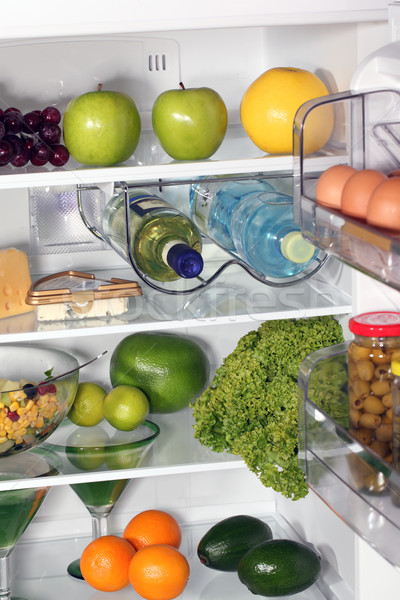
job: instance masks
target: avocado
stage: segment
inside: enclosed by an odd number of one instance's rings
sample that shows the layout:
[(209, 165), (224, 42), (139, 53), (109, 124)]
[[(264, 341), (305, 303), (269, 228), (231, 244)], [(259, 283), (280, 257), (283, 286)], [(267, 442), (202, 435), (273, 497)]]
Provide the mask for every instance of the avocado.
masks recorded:
[(269, 525), (255, 517), (244, 515), (237, 515), (225, 519), (217, 523), (203, 536), (198, 545), (197, 553), (200, 560), (204, 565), (210, 568), (222, 571), (236, 571), (240, 560), (245, 553), (256, 545), (266, 540), (272, 539), (273, 535)]
[(254, 594), (270, 597), (276, 597), (295, 594), (308, 588), (318, 579), (321, 569), (321, 563), (320, 558), (312, 549), (305, 545), (289, 539), (277, 539), (263, 542), (248, 551), (241, 559), (238, 566), (238, 576), (241, 582)]

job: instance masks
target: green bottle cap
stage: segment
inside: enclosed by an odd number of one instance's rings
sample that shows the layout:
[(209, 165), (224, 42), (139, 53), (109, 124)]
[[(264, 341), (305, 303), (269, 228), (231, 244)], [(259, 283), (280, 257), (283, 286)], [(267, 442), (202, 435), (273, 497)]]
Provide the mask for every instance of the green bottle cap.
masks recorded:
[(295, 263), (304, 263), (309, 261), (312, 257), (315, 251), (315, 247), (309, 242), (303, 238), (300, 231), (291, 231), (283, 237), (281, 244), (281, 251), (284, 257)]

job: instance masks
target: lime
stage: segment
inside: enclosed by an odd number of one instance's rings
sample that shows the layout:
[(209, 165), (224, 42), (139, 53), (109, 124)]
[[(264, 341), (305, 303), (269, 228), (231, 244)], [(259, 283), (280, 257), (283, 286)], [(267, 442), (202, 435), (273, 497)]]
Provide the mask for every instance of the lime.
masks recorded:
[(96, 448), (70, 448), (66, 453), (68, 459), (73, 466), (80, 470), (87, 471), (97, 470), (99, 467), (103, 465), (105, 457), (105, 449), (101, 447)]
[(113, 448), (107, 450), (105, 460), (108, 467), (112, 470), (118, 469), (122, 469), (135, 468), (139, 463), (142, 457), (143, 453), (143, 448), (135, 448), (123, 450)]
[(118, 344), (112, 353), (110, 365), (110, 378), (113, 386), (126, 384), (138, 387), (144, 392), (149, 400), (151, 413), (172, 413), (184, 408), (201, 394), (207, 385), (209, 376), (209, 363), (207, 355), (198, 343), (185, 336), (169, 333), (143, 332), (129, 335)]
[(67, 415), (70, 420), (75, 424), (81, 426), (88, 427), (96, 425), (104, 418), (103, 408), (103, 404), (106, 392), (102, 387), (97, 384), (89, 382), (78, 383), (77, 392), (72, 406)]
[(67, 437), (65, 449), (66, 455), (71, 464), (80, 470), (87, 471), (95, 470), (102, 466), (105, 460), (106, 452), (106, 448), (110, 438), (101, 426), (97, 426), (90, 429), (76, 429)]
[(126, 431), (130, 431), (136, 428), (144, 422), (149, 412), (149, 403), (147, 397), (141, 390), (136, 387), (128, 385), (119, 385), (110, 391), (105, 397), (103, 406), (105, 419), (114, 427), (119, 430)]

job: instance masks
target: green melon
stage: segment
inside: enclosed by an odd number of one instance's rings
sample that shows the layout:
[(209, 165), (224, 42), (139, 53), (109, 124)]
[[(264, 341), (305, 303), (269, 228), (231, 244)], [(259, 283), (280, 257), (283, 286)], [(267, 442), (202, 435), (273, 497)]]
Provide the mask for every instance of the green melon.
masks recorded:
[(129, 385), (137, 387), (143, 391), (149, 400), (151, 413), (173, 413), (186, 407), (202, 393), (208, 383), (209, 375), (209, 359), (200, 344), (186, 336), (164, 332), (142, 332), (132, 334), (123, 339), (115, 348), (112, 354), (110, 364), (110, 379), (113, 387), (120, 385)]

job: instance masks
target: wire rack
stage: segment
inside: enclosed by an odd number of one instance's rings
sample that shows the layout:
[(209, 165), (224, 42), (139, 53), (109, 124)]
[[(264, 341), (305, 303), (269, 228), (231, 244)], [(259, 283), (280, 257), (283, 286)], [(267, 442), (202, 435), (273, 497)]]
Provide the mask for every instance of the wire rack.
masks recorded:
[[(277, 288), (284, 288), (307, 280), (314, 276), (322, 267), (328, 258), (326, 253), (322, 251), (317, 255), (311, 266), (300, 274), (289, 278), (276, 279), (268, 278), (251, 267), (232, 252), (223, 249), (227, 256), (225, 261), (214, 268), (209, 265), (205, 270), (210, 273), (206, 276), (198, 276), (192, 280), (180, 280), (176, 282), (159, 282), (152, 279), (136, 265), (132, 250), (133, 241), (129, 223), (129, 195), (132, 190), (139, 188), (145, 188), (150, 190), (156, 188), (157, 193), (168, 187), (187, 185), (198, 183), (199, 179), (181, 179), (179, 180), (160, 180), (137, 184), (121, 181), (114, 184), (114, 191), (120, 194), (123, 193), (125, 218), (125, 258), (139, 278), (151, 288), (164, 293), (173, 295), (188, 294), (198, 291), (214, 282), (229, 268), (235, 266), (239, 267), (256, 280), (269, 286)], [(107, 243), (102, 231), (101, 219), (98, 212), (102, 201), (97, 202), (95, 208), (86, 201), (84, 192), (93, 191), (96, 187), (83, 185), (77, 187), (78, 202), (79, 212), (84, 223), (90, 232), (99, 239)], [(266, 178), (266, 175), (255, 174), (251, 175), (246, 174), (242, 176), (228, 176), (231, 181)], [(207, 178), (208, 182), (213, 182), (214, 178)], [(219, 182), (221, 178), (215, 178), (215, 182)], [(267, 179), (271, 179), (270, 173)], [(217, 242), (211, 241), (217, 246)]]

